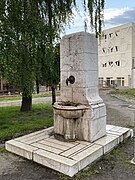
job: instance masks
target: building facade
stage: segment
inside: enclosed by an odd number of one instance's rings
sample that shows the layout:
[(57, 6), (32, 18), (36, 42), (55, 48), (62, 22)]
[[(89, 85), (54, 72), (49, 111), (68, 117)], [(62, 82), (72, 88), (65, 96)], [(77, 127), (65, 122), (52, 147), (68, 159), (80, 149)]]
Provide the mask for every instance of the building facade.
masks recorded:
[(106, 85), (109, 86), (125, 86), (132, 87), (133, 85), (133, 80), (132, 71), (133, 73), (132, 66), (134, 60), (135, 62), (135, 23), (129, 23), (127, 24), (105, 30), (103, 33), (103, 37), (99, 41), (99, 69), (99, 84), (102, 86)]

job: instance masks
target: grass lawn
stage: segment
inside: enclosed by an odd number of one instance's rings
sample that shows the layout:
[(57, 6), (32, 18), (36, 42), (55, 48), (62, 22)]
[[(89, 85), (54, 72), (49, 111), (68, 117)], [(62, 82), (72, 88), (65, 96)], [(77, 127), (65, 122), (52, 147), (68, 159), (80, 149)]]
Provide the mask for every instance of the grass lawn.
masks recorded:
[(33, 107), (32, 111), (28, 112), (21, 112), (19, 111), (20, 107), (18, 106), (12, 107), (14, 106), (8, 107), (0, 107), (0, 142), (8, 140), (12, 138), (17, 137), (24, 134), (28, 134), (29, 133), (37, 130), (42, 129), (45, 127), (49, 127), (53, 125), (53, 111), (51, 103), (45, 103), (43, 104), (34, 104)]
[(127, 89), (125, 90), (114, 90), (110, 91), (110, 94), (116, 94), (127, 95), (134, 96), (135, 98), (135, 89)]
[[(12, 96), (8, 95), (6, 96), (0, 96), (0, 101), (7, 100), (21, 100), (22, 98), (22, 96), (20, 95)], [(48, 92), (44, 94), (33, 94), (32, 96), (33, 98), (44, 97), (51, 97), (52, 95), (52, 93), (50, 92)], [(60, 94), (60, 92), (56, 92), (56, 96), (59, 96)]]

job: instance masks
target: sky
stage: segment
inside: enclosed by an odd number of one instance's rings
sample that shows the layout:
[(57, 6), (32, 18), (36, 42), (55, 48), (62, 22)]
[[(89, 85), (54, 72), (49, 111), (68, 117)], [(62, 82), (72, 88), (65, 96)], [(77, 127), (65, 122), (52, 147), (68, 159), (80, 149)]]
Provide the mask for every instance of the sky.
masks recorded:
[[(135, 0), (105, 0), (104, 18), (103, 30), (106, 29), (120, 25), (131, 22), (135, 22)], [(84, 21), (86, 21), (88, 25), (89, 23), (88, 16), (84, 14), (84, 12), (82, 8), (82, 0), (78, 0), (78, 1), (80, 8), (79, 15), (75, 10), (74, 13), (73, 25), (71, 22), (70, 27), (71, 28), (67, 27), (65, 33), (66, 34), (68, 34), (80, 31), (84, 31)], [(89, 32), (91, 32), (90, 26), (87, 30)]]

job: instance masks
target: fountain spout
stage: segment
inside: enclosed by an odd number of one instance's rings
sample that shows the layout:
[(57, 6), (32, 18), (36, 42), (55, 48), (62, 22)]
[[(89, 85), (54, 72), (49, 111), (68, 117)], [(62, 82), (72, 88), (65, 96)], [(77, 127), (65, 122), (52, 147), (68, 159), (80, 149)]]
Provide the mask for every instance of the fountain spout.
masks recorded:
[(66, 79), (66, 84), (68, 87), (68, 81), (70, 84), (74, 84), (75, 80), (75, 77), (74, 76), (70, 76), (70, 77)]

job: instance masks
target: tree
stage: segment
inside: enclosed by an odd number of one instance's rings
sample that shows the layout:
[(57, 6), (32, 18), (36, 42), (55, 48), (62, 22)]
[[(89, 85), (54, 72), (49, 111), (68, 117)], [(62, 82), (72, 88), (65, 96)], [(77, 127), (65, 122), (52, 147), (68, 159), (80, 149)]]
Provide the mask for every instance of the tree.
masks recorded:
[(46, 55), (46, 59), (47, 60), (44, 62), (48, 64), (42, 64), (41, 73), (42, 71), (42, 79), (45, 84), (51, 87), (52, 93), (52, 104), (54, 104), (56, 100), (56, 95), (55, 93), (56, 85), (58, 85), (60, 81), (60, 44), (56, 44), (54, 48), (54, 46), (50, 47), (47, 48), (46, 51), (47, 49)]
[[(59, 37), (59, 33), (64, 29), (64, 25), (71, 20), (73, 12), (72, 9), (74, 5), (76, 7), (76, 0), (11, 0), (2, 0), (0, 3), (0, 75), (5, 78), (11, 83), (18, 87), (18, 88), (22, 93), (22, 102), (21, 111), (26, 111), (31, 110), (32, 106), (32, 95), (34, 84), (34, 82), (39, 80), (43, 74), (39, 71), (44, 63), (48, 73), (55, 69), (54, 66), (55, 43)], [(102, 17), (104, 5), (104, 0), (84, 0), (84, 10), (88, 9), (91, 21), (91, 23), (94, 27), (97, 34), (101, 32)], [(52, 85), (55, 83), (51, 83)]]

